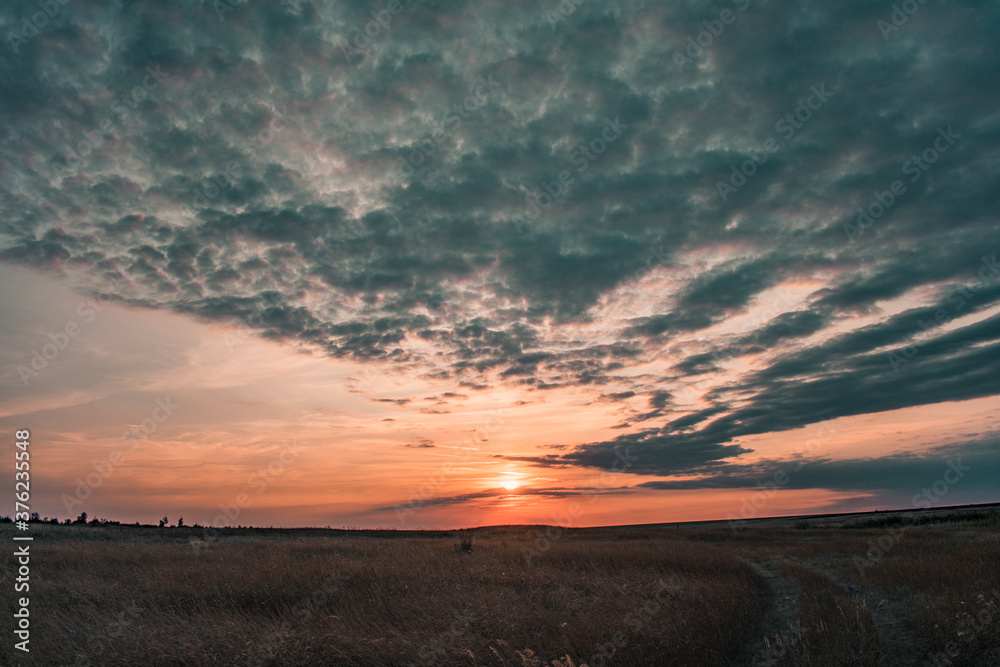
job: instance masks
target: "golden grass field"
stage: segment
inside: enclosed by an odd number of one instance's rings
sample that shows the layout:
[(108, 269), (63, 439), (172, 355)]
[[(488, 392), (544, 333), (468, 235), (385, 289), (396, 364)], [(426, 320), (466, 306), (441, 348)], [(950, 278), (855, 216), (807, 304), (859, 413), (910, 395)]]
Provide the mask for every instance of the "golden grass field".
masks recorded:
[[(235, 529), (218, 533), (205, 543), (200, 529), (115, 526), (33, 526), (30, 661), (13, 651), (10, 630), (2, 647), (3, 664), (66, 665), (569, 665), (1000, 665), (1000, 512), (996, 508), (901, 517), (879, 513), (874, 519), (757, 521), (735, 530), (725, 523), (582, 529), (495, 526), (467, 532), (420, 532)], [(16, 562), (10, 555), (2, 561), (5, 584), (11, 591)], [(12, 525), (3, 523), (0, 532), (10, 543)]]

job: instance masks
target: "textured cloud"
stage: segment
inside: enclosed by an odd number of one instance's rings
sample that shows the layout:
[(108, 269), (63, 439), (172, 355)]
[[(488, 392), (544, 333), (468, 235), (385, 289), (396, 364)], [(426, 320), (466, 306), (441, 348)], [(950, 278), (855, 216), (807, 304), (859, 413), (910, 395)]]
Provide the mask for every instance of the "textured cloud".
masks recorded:
[[(373, 29), (370, 3), (247, 3), (219, 15), (213, 2), (72, 3), (1, 61), (0, 259), (55, 274), (79, 290), (130, 304), (240, 325), (261, 337), (452, 382), (466, 393), (507, 386), (535, 392), (570, 387), (620, 407), (620, 436), (535, 458), (540, 465), (606, 466), (615, 449), (630, 448), (638, 457), (633, 473), (666, 474), (708, 469), (749, 451), (735, 440), (843, 416), (998, 394), (1000, 373), (998, 176), (1000, 7), (982, 0), (926, 6), (887, 40), (876, 25), (892, 8), (867, 2), (733, 3), (738, 18), (682, 69), (675, 58), (720, 10), (710, 3), (583, 3), (572, 15), (554, 21), (557, 4), (405, 1), (387, 28)], [(13, 1), (0, 10), (0, 34), (18, 33), (35, 4)], [(433, 415), (462, 396), (451, 392), (421, 410)], [(404, 407), (415, 398), (376, 398)]]
[(947, 473), (952, 485), (960, 481), (962, 492), (989, 492), (1000, 471), (1000, 443), (993, 441), (955, 447), (935, 448), (920, 454), (900, 454), (874, 458), (838, 460), (825, 459), (768, 460), (749, 465), (728, 465), (725, 470), (708, 476), (643, 482), (637, 487), (660, 490), (745, 488), (759, 489), (764, 488), (811, 489), (818, 488), (853, 491), (873, 491), (906, 494), (930, 487)]

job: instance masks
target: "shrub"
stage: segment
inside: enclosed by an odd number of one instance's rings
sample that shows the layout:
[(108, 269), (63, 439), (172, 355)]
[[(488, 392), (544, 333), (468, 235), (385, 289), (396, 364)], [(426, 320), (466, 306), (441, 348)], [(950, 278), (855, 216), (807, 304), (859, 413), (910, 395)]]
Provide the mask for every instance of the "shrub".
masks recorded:
[(461, 531), (458, 533), (459, 537), (459, 542), (455, 545), (456, 551), (469, 553), (472, 551), (473, 539), (472, 531)]

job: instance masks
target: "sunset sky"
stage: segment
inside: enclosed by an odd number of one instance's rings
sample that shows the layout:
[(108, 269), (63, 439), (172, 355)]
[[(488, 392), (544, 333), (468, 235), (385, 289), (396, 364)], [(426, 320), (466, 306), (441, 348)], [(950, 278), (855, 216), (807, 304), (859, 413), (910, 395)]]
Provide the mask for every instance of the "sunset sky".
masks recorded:
[(0, 429), (7, 444), (0, 471), (13, 487), (13, 432), (31, 429), (33, 510), (62, 519), (87, 514), (130, 522), (183, 517), (186, 524), (425, 528), (519, 523), (626, 524), (930, 506), (1000, 501), (1000, 7), (994, 2), (641, 2), (559, 1), (117, 2), (70, 0), (47, 17), (36, 2), (4, 2), (0, 12)]

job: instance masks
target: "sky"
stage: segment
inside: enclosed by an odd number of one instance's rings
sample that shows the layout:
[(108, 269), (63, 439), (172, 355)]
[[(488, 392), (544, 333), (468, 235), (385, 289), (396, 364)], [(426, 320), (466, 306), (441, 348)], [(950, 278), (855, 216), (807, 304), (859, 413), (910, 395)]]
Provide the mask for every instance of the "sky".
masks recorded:
[(30, 430), (32, 509), (42, 515), (212, 525), (438, 528), (523, 523), (593, 526), (893, 509), (1000, 501), (1000, 6), (993, 2), (582, 1), (102, 2), (4, 2), (0, 12), (0, 426), (6, 445), (0, 474), (13, 481), (15, 431)]

